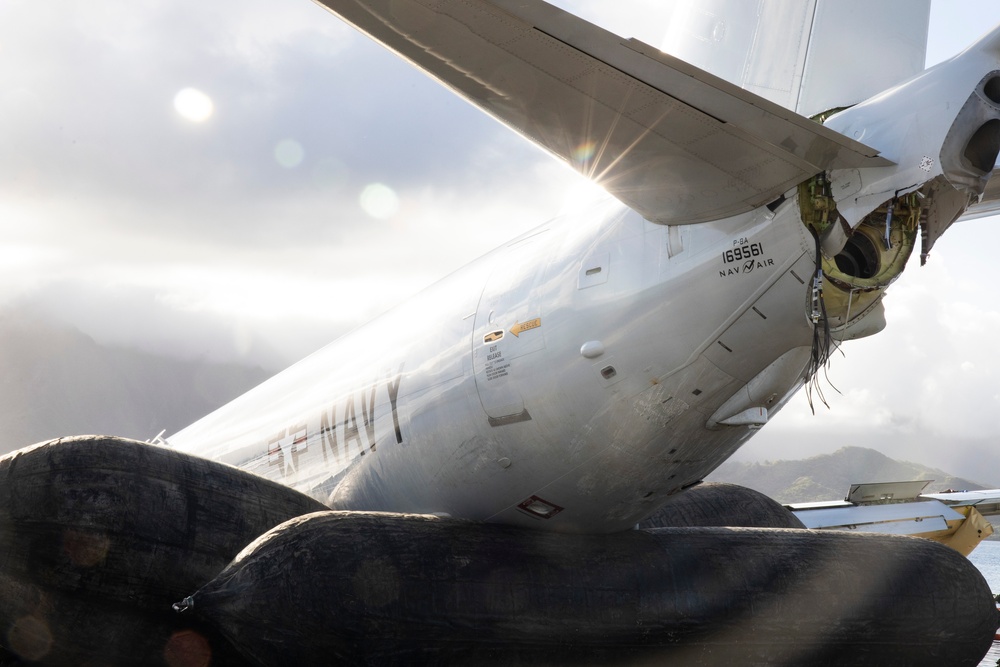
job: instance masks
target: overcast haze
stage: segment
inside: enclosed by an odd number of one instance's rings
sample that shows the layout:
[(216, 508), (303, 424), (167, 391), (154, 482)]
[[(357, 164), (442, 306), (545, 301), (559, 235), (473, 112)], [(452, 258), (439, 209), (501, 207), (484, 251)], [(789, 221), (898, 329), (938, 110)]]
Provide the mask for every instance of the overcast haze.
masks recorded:
[[(239, 361), (279, 368), (388, 308), (429, 283), (588, 195), (580, 177), (307, 0), (111, 1), (4, 0), (0, 5), (0, 309), (25, 309), (70, 323), (104, 344), (123, 344), (194, 360)], [(936, 246), (927, 267), (912, 265), (886, 298), (888, 329), (876, 337), (846, 345), (828, 373), (842, 394), (827, 388), (830, 405), (813, 415), (800, 396), (737, 456), (744, 458), (798, 458), (858, 444), (1000, 486), (1000, 457), (993, 452), (1000, 402), (1000, 365), (994, 345), (1000, 319), (993, 287), (998, 220), (990, 219), (957, 225)], [(1000, 20), (1000, 2), (934, 2), (928, 61), (937, 62), (959, 51)], [(558, 4), (624, 35), (658, 44), (664, 31), (664, 2), (565, 1)]]

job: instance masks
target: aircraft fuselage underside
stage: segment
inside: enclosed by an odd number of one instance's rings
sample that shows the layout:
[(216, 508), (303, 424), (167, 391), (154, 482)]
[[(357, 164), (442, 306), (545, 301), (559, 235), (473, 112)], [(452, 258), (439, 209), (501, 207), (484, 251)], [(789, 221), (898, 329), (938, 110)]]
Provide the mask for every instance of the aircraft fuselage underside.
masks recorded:
[[(745, 441), (802, 383), (815, 327), (809, 318), (809, 292), (815, 268), (815, 242), (801, 221), (795, 194), (772, 211), (766, 208), (725, 221), (680, 228), (656, 225), (612, 203), (542, 226), (438, 284), (413, 301), (357, 331), (282, 376), (274, 391), (289, 397), (285, 429), (257, 430), (253, 392), (206, 426), (219, 444), (208, 448), (196, 432), (173, 444), (199, 443), (199, 452), (288, 484), (338, 508), (424, 512), (588, 532), (608, 532), (630, 527), (674, 493), (700, 480)], [(315, 377), (314, 367), (329, 369), (328, 376)], [(756, 408), (758, 419), (739, 418)]]

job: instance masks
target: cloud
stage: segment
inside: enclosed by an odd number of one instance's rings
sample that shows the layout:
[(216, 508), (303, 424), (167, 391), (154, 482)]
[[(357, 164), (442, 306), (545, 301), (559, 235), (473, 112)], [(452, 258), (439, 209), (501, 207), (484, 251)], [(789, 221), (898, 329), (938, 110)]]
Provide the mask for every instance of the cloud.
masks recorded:
[[(558, 210), (561, 190), (576, 180), (539, 150), (308, 1), (281, 7), (257, 0), (204, 4), (150, 0), (126, 5), (100, 0), (56, 11), (46, 3), (17, 2), (5, 5), (0, 37), (8, 67), (0, 68), (0, 113), (6, 120), (0, 139), (0, 257), (0, 306), (28, 302), (72, 320), (95, 338), (192, 354), (202, 349), (197, 339), (218, 331), (229, 342), (231, 326), (216, 326), (225, 317), (263, 330), (285, 357), (303, 356), (328, 337), (360, 323)], [(178, 113), (175, 102), (183, 90), (195, 90), (211, 100), (212, 112), (195, 124)], [(395, 198), (371, 216), (362, 193), (378, 182)], [(131, 327), (113, 310), (116, 303), (155, 327)], [(215, 323), (202, 327), (191, 323), (196, 316)], [(217, 356), (228, 344), (208, 347)]]
[(828, 389), (825, 394), (831, 407), (818, 406), (814, 416), (804, 403), (804, 396), (798, 396), (738, 455), (747, 459), (793, 458), (832, 451), (853, 444), (873, 447), (895, 458), (924, 462), (990, 484), (1000, 485), (1000, 477), (991, 472), (1000, 461), (985, 445), (993, 436), (1000, 403), (996, 387), (1000, 372), (1000, 358), (993, 354), (991, 342), (1000, 326), (1000, 311), (994, 299), (988, 270), (980, 272), (979, 263), (988, 262), (988, 255), (976, 250), (994, 233), (995, 219), (960, 222), (942, 239), (928, 265), (920, 268), (914, 260), (885, 296), (887, 330), (870, 338), (845, 343), (840, 354), (834, 355), (829, 372), (830, 381), (843, 393)]
[[(257, 23), (229, 25), (222, 17), (241, 15), (248, 5), (233, 2), (208, 5), (147, 2), (128, 10), (112, 2), (71, 8), (57, 20), (35, 11), (26, 2), (11, 18), (21, 32), (40, 31), (30, 39), (47, 44), (42, 50), (22, 37), (4, 35), (5, 50), (26, 67), (4, 77), (2, 108), (6, 122), (17, 131), (4, 133), (4, 155), (0, 170), (7, 194), (24, 199), (59, 199), (93, 208), (93, 200), (128, 201), (173, 214), (174, 225), (162, 225), (154, 218), (130, 217), (129, 228), (150, 226), (191, 239), (213, 230), (242, 230), (236, 242), (246, 238), (256, 220), (243, 211), (310, 194), (322, 182), (327, 198), (349, 197), (371, 182), (383, 182), (400, 191), (418, 180), (462, 185), (470, 160), (481, 153), (464, 149), (498, 136), (500, 142), (521, 144), (504, 129), (388, 53), (347, 30), (337, 20), (306, 2), (279, 13), (306, 14), (297, 29), (260, 33), (267, 46), (250, 47), (255, 41), (248, 30), (268, 27)], [(212, 116), (192, 125), (175, 112), (174, 99), (184, 90), (195, 90), (212, 101)], [(300, 171), (283, 170), (274, 148), (285, 140), (301, 148)], [(418, 117), (449, 119), (431, 128), (394, 113), (402, 101)], [(329, 164), (351, 165), (339, 183), (331, 183)], [(535, 150), (520, 146), (507, 152), (515, 159)], [(203, 224), (208, 215), (215, 217), (212, 225)]]

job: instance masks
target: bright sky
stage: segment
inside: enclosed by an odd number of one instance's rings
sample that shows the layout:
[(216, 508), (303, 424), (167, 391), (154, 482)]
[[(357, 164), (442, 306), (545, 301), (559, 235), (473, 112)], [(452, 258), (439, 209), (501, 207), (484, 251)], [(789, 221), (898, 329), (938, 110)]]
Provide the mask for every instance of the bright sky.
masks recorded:
[[(0, 309), (27, 309), (67, 321), (98, 339), (196, 358), (243, 359), (275, 366), (297, 359), (504, 241), (558, 213), (579, 195), (580, 180), (566, 168), (306, 0), (156, 0), (65, 2), (58, 0), (3, 0), (0, 17)], [(927, 268), (911, 267), (886, 298), (888, 330), (845, 347), (846, 358), (835, 358), (829, 377), (843, 393), (827, 390), (831, 406), (811, 414), (803, 399), (795, 401), (739, 455), (749, 458), (800, 457), (857, 443), (1000, 485), (1000, 468), (983, 470), (974, 457), (991, 453), (1000, 401), (1000, 360), (992, 350), (1000, 318), (992, 286), (994, 219), (960, 224), (938, 243)], [(934, 0), (928, 60), (932, 63), (954, 54), (1000, 21), (1000, 4), (992, 0)], [(663, 31), (662, 2), (565, 0), (559, 4), (602, 21), (614, 31), (655, 43)]]

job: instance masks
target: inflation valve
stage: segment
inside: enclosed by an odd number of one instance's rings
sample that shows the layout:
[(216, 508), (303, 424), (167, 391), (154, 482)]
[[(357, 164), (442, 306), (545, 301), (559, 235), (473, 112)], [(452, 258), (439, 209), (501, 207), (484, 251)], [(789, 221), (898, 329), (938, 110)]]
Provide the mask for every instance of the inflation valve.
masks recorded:
[(182, 600), (173, 604), (172, 607), (173, 610), (178, 613), (183, 613), (191, 610), (194, 606), (194, 601), (193, 596), (187, 596)]

